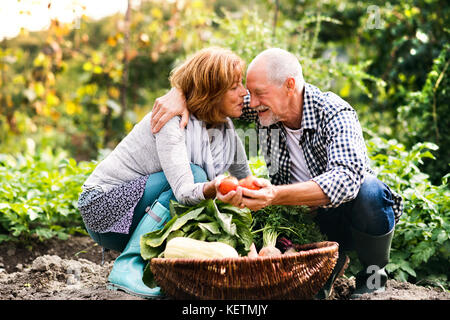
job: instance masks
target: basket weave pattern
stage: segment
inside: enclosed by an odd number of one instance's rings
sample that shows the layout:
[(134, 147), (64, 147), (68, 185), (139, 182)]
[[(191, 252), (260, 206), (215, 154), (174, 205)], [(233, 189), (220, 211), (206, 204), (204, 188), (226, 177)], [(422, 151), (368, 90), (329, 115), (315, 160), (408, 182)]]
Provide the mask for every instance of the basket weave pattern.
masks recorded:
[(263, 299), (311, 299), (325, 283), (330, 275), (336, 263), (338, 256), (338, 243), (325, 241), (303, 245), (298, 253), (275, 257), (206, 259), (177, 259), (157, 258), (151, 259), (151, 269), (158, 284), (166, 294), (175, 299), (236, 299), (240, 300)]

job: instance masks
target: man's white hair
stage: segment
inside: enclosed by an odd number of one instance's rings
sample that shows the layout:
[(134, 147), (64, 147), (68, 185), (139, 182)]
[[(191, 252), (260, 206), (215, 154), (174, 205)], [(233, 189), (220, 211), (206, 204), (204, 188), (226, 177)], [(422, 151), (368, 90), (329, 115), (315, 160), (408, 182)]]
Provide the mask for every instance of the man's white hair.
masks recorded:
[(300, 63), (295, 55), (285, 50), (278, 48), (271, 48), (265, 50), (257, 55), (251, 62), (248, 67), (248, 72), (254, 67), (256, 63), (264, 62), (267, 73), (268, 79), (272, 84), (280, 86), (289, 78), (294, 78), (295, 80), (297, 89), (302, 90), (304, 86), (304, 80)]

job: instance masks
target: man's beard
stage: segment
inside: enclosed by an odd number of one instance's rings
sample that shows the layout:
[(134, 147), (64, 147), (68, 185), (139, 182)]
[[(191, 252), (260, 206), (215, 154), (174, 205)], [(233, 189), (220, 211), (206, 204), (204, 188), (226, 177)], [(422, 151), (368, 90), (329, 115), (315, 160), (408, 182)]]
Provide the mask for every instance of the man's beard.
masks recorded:
[(261, 126), (267, 127), (278, 122), (279, 122), (279, 117), (277, 116), (269, 109), (269, 110), (265, 112), (269, 114), (265, 114), (262, 118), (258, 115)]

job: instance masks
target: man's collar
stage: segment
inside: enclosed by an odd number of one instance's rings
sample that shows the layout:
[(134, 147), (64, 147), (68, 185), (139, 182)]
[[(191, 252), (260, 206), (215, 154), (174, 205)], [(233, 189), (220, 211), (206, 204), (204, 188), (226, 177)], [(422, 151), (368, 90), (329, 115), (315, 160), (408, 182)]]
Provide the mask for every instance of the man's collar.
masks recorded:
[(311, 129), (316, 130), (317, 124), (316, 116), (315, 115), (316, 111), (314, 107), (316, 96), (315, 87), (307, 83), (305, 83), (303, 95), (303, 106), (302, 119), (301, 128), (306, 129)]

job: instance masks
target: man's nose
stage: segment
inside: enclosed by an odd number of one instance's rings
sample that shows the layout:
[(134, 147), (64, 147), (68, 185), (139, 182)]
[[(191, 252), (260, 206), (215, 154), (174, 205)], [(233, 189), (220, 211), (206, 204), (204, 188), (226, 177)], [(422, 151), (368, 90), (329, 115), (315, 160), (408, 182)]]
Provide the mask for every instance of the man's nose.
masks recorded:
[(250, 94), (250, 102), (249, 106), (250, 108), (254, 108), (260, 105), (260, 103), (256, 96)]

